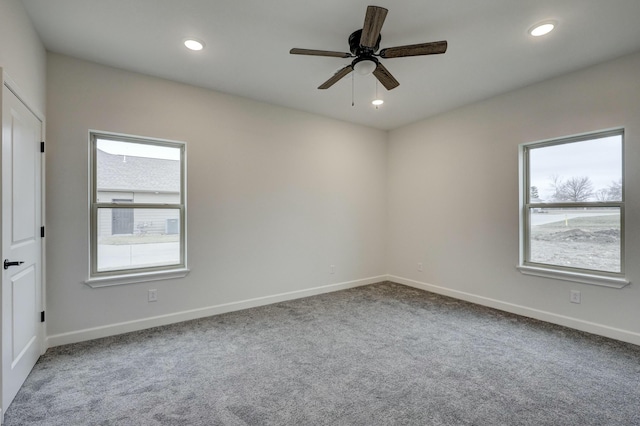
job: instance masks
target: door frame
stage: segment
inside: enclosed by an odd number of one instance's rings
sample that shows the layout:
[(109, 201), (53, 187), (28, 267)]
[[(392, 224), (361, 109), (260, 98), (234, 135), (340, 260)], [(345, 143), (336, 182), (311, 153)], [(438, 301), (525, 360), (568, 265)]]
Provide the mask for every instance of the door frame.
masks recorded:
[[(24, 92), (2, 67), (0, 67), (0, 107), (0, 116), (2, 116), (2, 93), (5, 87), (16, 96), (21, 103), (41, 122), (41, 131), (40, 140), (44, 141), (46, 123), (44, 114), (34, 107), (34, 104), (24, 94)], [(41, 311), (46, 312), (46, 232), (41, 241), (41, 275), (40, 279), (41, 287)], [(41, 155), (41, 160), (40, 164), (41, 174), (40, 179), (41, 197), (41, 224), (45, 227), (46, 219), (45, 210), (46, 212), (45, 195), (46, 189), (45, 184), (46, 180), (45, 176), (46, 150)], [(40, 354), (43, 355), (48, 348), (46, 330), (46, 322), (39, 323), (41, 336)], [(0, 398), (0, 422), (4, 423), (4, 415), (7, 407), (1, 407), (2, 398)], [(2, 330), (2, 305), (0, 299), (0, 343), (2, 340), (1, 336)], [(0, 214), (0, 241), (2, 241), (2, 228), (1, 223), (2, 217)], [(2, 177), (0, 174), (0, 194), (2, 189)], [(0, 147), (2, 143), (2, 132), (0, 132)], [(0, 165), (2, 160), (2, 150), (0, 150)], [(0, 380), (3, 380), (2, 375), (0, 370)], [(2, 387), (0, 382), (0, 394), (2, 391)]]

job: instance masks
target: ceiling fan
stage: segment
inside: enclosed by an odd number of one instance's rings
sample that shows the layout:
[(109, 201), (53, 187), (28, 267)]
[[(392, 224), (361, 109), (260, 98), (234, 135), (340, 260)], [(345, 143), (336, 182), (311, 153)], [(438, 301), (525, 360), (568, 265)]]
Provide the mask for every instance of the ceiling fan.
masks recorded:
[(349, 37), (348, 41), (351, 53), (308, 49), (294, 48), (290, 50), (290, 54), (347, 58), (355, 58), (352, 63), (339, 70), (330, 78), (317, 88), (320, 89), (327, 89), (354, 70), (364, 74), (371, 72), (387, 90), (392, 90), (400, 84), (382, 64), (377, 58), (385, 59), (446, 53), (447, 47), (447, 41), (441, 41), (401, 46), (385, 48), (376, 53), (379, 49), (381, 38), (380, 32), (387, 14), (389, 10), (376, 6), (368, 6), (364, 22), (363, 28), (352, 33)]

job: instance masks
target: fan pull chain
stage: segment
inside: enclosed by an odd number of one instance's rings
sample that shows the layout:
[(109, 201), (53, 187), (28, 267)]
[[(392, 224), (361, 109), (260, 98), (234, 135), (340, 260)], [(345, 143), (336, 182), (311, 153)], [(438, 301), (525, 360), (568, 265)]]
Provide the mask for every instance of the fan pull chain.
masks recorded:
[(355, 105), (354, 96), (354, 74), (352, 71), (351, 75), (352, 79), (352, 107), (356, 106)]

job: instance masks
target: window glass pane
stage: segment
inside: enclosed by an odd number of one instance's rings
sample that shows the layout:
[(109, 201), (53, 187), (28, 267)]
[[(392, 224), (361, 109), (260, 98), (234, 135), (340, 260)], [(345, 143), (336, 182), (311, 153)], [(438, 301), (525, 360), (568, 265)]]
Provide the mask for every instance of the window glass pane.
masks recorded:
[(157, 266), (176, 265), (180, 264), (180, 209), (110, 208), (98, 208), (97, 237), (97, 268), (99, 272)]
[(607, 137), (583, 141), (531, 148), (529, 152), (529, 180), (530, 184), (529, 193), (531, 203), (611, 201), (622, 201), (622, 135)]
[(620, 208), (547, 208), (543, 209), (529, 208), (530, 240), (529, 262), (609, 272), (621, 272)]
[(147, 144), (97, 139), (96, 144), (96, 192), (97, 202), (111, 202), (124, 199), (136, 203), (169, 204), (180, 204), (181, 170), (180, 164), (181, 152), (180, 148)]

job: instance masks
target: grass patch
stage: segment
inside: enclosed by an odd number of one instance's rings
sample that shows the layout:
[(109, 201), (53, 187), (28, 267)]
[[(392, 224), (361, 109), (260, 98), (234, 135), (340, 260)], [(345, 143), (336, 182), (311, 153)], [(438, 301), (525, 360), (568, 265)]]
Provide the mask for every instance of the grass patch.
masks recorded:
[(604, 215), (602, 216), (578, 217), (570, 218), (566, 221), (562, 218), (559, 217), (559, 221), (536, 226), (536, 228), (552, 230), (558, 229), (577, 228), (585, 229), (596, 228), (620, 228), (620, 219), (619, 215)]

